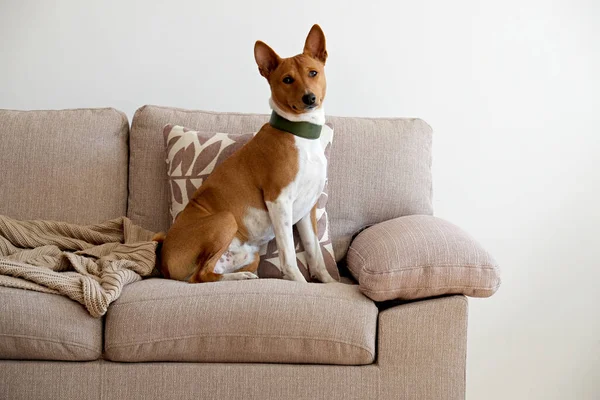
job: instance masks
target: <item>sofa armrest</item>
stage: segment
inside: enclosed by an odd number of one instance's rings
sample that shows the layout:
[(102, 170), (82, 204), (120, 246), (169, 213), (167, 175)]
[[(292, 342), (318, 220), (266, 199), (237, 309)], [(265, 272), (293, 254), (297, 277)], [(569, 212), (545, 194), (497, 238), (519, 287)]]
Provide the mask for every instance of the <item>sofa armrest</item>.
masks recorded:
[(468, 302), (464, 296), (456, 295), (407, 303), (389, 308), (379, 313), (377, 353), (377, 362), (381, 369), (382, 380), (380, 399), (384, 400), (401, 399), (432, 399), (465, 400), (465, 382), (467, 343)]
[(348, 251), (347, 264), (350, 271), (358, 282), (362, 292), (375, 301), (382, 301), (398, 299), (410, 300), (449, 294), (462, 294), (474, 297), (488, 297), (495, 293), (501, 283), (498, 265), (490, 254), (468, 234), (453, 224), (433, 216), (415, 215), (397, 218), (377, 224), (361, 232), (353, 241)]

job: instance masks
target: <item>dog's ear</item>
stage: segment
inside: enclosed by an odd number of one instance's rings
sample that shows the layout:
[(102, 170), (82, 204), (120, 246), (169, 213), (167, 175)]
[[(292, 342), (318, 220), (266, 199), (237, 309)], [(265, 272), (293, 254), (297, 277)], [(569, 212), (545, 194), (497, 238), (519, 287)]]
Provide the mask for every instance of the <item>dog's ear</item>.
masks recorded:
[(325, 36), (322, 30), (318, 24), (312, 25), (312, 27), (307, 37), (303, 53), (323, 62), (325, 64), (328, 55), (326, 48), (326, 41)]
[(268, 79), (270, 74), (275, 70), (280, 63), (281, 59), (268, 45), (261, 41), (256, 41), (254, 49), (254, 53), (255, 59), (259, 69), (261, 75)]

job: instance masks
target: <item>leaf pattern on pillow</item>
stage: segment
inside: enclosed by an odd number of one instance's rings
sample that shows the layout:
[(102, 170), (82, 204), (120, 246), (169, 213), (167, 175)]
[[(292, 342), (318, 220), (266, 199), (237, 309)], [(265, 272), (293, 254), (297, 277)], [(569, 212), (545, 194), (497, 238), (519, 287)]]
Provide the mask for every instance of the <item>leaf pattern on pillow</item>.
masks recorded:
[(181, 137), (182, 136), (177, 136), (170, 139), (167, 145), (167, 153), (169, 153), (172, 148), (175, 144)]
[(181, 148), (181, 149), (177, 151), (173, 157), (171, 162), (170, 165), (170, 174), (173, 174), (177, 168), (181, 165), (185, 148)]
[(326, 231), (327, 225), (327, 217), (325, 214), (324, 216), (317, 220), (317, 231), (319, 234), (319, 240), (320, 242), (324, 240), (324, 236)]
[(243, 135), (238, 135), (235, 142), (229, 146), (225, 147), (218, 156), (216, 163), (217, 166), (233, 154), (240, 149), (248, 142), (253, 138), (254, 134), (241, 134)]
[[(185, 207), (196, 190), (215, 168), (251, 140), (255, 133), (237, 134), (231, 134), (195, 131), (179, 126), (174, 126), (169, 124), (163, 129), (170, 194), (170, 211), (173, 222), (176, 217)], [(326, 211), (328, 182), (326, 181), (323, 191), (317, 202), (317, 228), (318, 236), (326, 266), (333, 278), (339, 280), (339, 275), (328, 230), (329, 226)], [(259, 253), (261, 258), (258, 273), (261, 278), (282, 278), (282, 274), (279, 268), (279, 254), (275, 239), (262, 246)], [(306, 264), (306, 254), (295, 226), (293, 229), (297, 263), (300, 270), (307, 280), (311, 280)], [(322, 130), (321, 141), (324, 148), (325, 157), (329, 158), (333, 134), (332, 129), (326, 126)]]
[(197, 188), (192, 181), (192, 179), (186, 179), (185, 181), (186, 187), (186, 191), (188, 194), (188, 199), (189, 197), (189, 192), (194, 193)]
[(177, 182), (178, 181), (171, 181), (172, 196), (175, 202), (181, 203), (183, 200), (182, 192)]
[[(189, 176), (199, 176), (209, 165), (215, 158), (219, 153), (221, 149), (221, 142), (216, 142), (208, 146), (203, 149), (196, 159), (196, 161), (192, 170)], [(206, 175), (213, 171), (212, 170)]]
[(181, 165), (182, 171), (182, 175), (185, 175), (194, 159), (195, 151), (194, 144), (190, 144), (184, 151), (182, 157), (182, 161)]

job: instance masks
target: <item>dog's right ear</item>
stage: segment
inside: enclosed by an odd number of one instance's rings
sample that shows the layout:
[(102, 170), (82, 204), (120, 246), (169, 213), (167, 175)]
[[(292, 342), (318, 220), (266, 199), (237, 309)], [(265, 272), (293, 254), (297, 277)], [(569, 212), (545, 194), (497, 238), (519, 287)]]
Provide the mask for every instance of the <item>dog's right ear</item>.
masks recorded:
[(324, 65), (326, 61), (328, 56), (326, 48), (326, 41), (325, 36), (321, 28), (318, 24), (312, 25), (312, 27), (306, 39), (304, 50), (303, 52), (316, 59), (321, 61)]
[(281, 59), (268, 45), (261, 41), (256, 41), (254, 49), (254, 53), (255, 59), (259, 69), (261, 75), (268, 79), (270, 74), (275, 70), (280, 63)]

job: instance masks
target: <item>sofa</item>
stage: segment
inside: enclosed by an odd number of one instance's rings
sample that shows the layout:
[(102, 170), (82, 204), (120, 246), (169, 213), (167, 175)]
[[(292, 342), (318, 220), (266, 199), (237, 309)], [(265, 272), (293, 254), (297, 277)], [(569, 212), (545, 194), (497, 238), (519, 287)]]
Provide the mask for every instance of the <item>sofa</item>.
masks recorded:
[[(497, 267), (489, 255), (456, 229), (432, 217), (431, 148), (432, 129), (420, 119), (327, 118), (335, 133), (329, 163), (329, 231), (342, 277), (340, 284), (301, 283), (275, 279), (191, 284), (154, 277), (128, 285), (102, 318), (93, 318), (82, 305), (63, 296), (0, 286), (0, 398), (5, 399), (356, 399), (465, 399), (468, 295), (489, 296), (498, 288)], [(0, 138), (2, 142), (0, 214), (20, 219), (41, 219), (91, 224), (123, 216), (153, 232), (166, 231), (170, 225), (168, 191), (162, 129), (167, 123), (220, 132), (255, 132), (269, 119), (267, 115), (216, 113), (145, 105), (135, 113), (130, 127), (126, 114), (111, 108), (50, 111), (0, 111)], [(458, 265), (468, 275), (466, 283), (451, 283)], [(376, 270), (383, 266), (396, 272), (398, 263), (407, 263), (400, 277)], [(428, 260), (438, 256), (453, 262), (419, 264), (415, 257)], [(422, 234), (427, 221), (434, 221), (429, 235)]]

